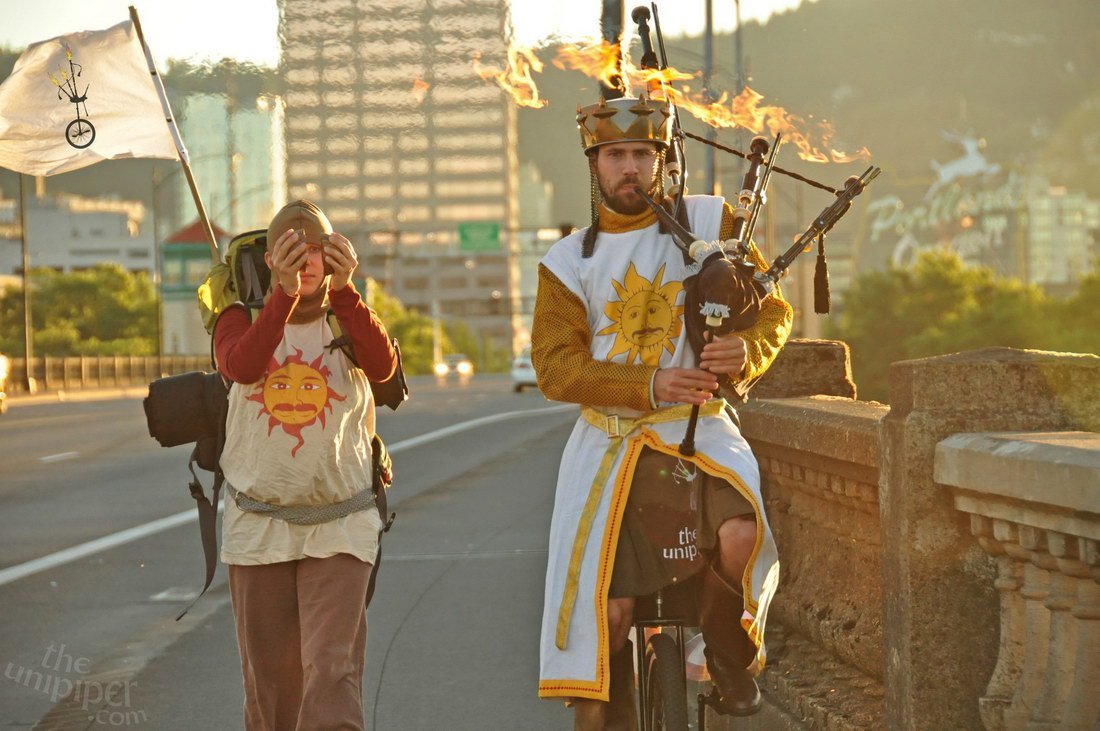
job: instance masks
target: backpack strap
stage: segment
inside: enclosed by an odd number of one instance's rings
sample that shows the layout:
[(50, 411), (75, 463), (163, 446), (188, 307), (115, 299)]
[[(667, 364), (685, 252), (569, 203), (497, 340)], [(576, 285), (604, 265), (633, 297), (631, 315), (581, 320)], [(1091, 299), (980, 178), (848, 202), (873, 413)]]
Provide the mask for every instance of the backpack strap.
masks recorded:
[(207, 501), (202, 485), (195, 472), (196, 455), (199, 448), (196, 444), (189, 462), (189, 469), (193, 478), (189, 485), (190, 492), (196, 501), (200, 534), (205, 560), (205, 577), (204, 584), (198, 596), (175, 618), (178, 622), (205, 593), (211, 584), (216, 571), (218, 559), (218, 549), (216, 525), (220, 491), (224, 481), (224, 475), (219, 466), (215, 471), (211, 499)]
[(372, 454), (372, 488), (375, 498), (375, 503), (382, 523), (379, 531), (377, 554), (372, 568), (367, 590), (366, 603), (368, 607), (374, 594), (377, 576), (382, 556), (383, 534), (389, 531), (393, 524), (397, 513), (390, 513), (388, 509), (387, 491), (393, 479), (392, 462), (387, 449), (379, 436), (376, 433), (371, 442)]
[(347, 334), (344, 333), (338, 319), (333, 310), (329, 309), (326, 314), (326, 320), (333, 335), (333, 340), (323, 347), (332, 354), (338, 348), (344, 353), (353, 366), (360, 367), (356, 359), (350, 338)]
[(220, 456), (225, 440), (225, 426), (228, 407), (228, 398), (220, 409), (216, 449), (218, 459), (215, 463), (214, 477), (211, 498), (207, 500), (202, 484), (197, 475), (195, 470), (201, 445), (197, 442), (189, 459), (188, 467), (192, 477), (189, 487), (190, 492), (196, 503), (201, 541), (205, 560), (205, 582), (198, 596), (176, 617), (176, 621), (180, 620), (206, 592), (212, 582), (218, 564), (217, 516), (220, 492), (225, 480), (225, 476), (220, 467)]
[[(227, 388), (225, 401), (219, 405), (218, 430), (213, 447), (214, 478), (211, 497), (208, 501), (204, 489), (195, 469), (199, 461), (199, 454), (204, 445), (200, 442), (195, 445), (190, 456), (188, 466), (192, 479), (188, 486), (191, 495), (196, 501), (201, 542), (205, 561), (205, 581), (199, 595), (176, 617), (176, 621), (180, 620), (206, 592), (212, 582), (218, 562), (217, 519), (220, 492), (226, 478), (220, 467), (220, 457), (224, 447), (228, 409), (228, 391), (233, 385), (223, 377)], [(238, 307), (245, 309), (251, 321), (253, 317), (252, 310), (240, 302), (235, 302), (218, 314), (218, 319), (228, 310)], [(211, 335), (210, 358), (212, 367), (217, 370), (213, 335)]]

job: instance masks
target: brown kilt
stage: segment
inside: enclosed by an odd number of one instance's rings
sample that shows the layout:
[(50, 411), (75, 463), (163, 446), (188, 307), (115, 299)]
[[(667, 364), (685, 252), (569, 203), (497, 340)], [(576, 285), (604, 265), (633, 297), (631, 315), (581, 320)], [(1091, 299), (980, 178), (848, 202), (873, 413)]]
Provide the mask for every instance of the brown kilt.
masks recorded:
[(676, 455), (670, 455), (645, 447), (638, 459), (620, 531), (609, 592), (611, 598), (646, 596), (672, 583), (685, 581), (702, 569), (717, 545), (717, 530), (727, 519), (755, 513), (749, 501), (725, 480), (709, 475), (686, 459)]

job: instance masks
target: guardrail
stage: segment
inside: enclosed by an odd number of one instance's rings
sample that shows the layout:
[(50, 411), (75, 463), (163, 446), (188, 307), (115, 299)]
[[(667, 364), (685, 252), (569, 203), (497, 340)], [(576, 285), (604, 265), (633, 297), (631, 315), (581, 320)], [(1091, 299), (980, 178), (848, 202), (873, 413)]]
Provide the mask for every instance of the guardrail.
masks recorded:
[[(31, 359), (31, 375), (35, 379), (38, 392), (144, 385), (163, 376), (198, 370), (211, 370), (209, 356), (81, 356), (77, 357), (36, 357)], [(10, 395), (26, 394), (26, 358), (11, 358), (11, 367), (4, 391)]]

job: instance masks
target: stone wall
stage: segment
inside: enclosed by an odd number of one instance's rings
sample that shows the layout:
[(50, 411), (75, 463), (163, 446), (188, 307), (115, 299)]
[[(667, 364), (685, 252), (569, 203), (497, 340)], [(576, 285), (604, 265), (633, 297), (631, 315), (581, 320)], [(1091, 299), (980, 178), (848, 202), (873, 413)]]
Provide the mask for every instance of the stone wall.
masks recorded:
[[(768, 703), (765, 712), (736, 728), (891, 728), (904, 729), (1011, 728), (1022, 712), (990, 715), (991, 704), (1003, 711), (1007, 701), (1003, 687), (986, 690), (1000, 657), (1006, 657), (1001, 636), (1004, 608), (997, 589), (1004, 585), (988, 547), (993, 523), (980, 523), (956, 504), (955, 492), (933, 476), (937, 445), (955, 434), (999, 430), (1100, 431), (1100, 358), (997, 348), (894, 364), (891, 375), (891, 406), (856, 401), (845, 344), (827, 341), (791, 342), (753, 393), (753, 399), (739, 407), (744, 433), (759, 458), (767, 510), (780, 550), (781, 586), (768, 621), (768, 665), (761, 679)], [(1057, 686), (1065, 696), (1071, 685)]]

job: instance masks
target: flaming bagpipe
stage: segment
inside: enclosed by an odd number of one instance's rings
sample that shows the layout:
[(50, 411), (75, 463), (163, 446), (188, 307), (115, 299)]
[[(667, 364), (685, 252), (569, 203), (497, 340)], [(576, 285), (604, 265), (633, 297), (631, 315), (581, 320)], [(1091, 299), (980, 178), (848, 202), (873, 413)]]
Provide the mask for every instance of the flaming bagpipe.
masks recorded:
[[(850, 208), (853, 201), (882, 170), (871, 165), (861, 175), (848, 178), (840, 190), (775, 166), (783, 132), (777, 133), (773, 141), (759, 135), (752, 140), (747, 154), (683, 131), (673, 103), (672, 136), (667, 167), (672, 183), (664, 201), (656, 201), (638, 186), (637, 193), (655, 213), (686, 259), (700, 264), (699, 272), (685, 280), (685, 325), (689, 341), (697, 355), (709, 339), (752, 327), (759, 315), (762, 303), (777, 290), (777, 285), (797, 257), (817, 243), (818, 251), (814, 285), (814, 312), (825, 314), (829, 312), (829, 292), (824, 238)], [(702, 241), (687, 228), (683, 202), (685, 190), (684, 140), (686, 136), (747, 160), (749, 165), (734, 207), (735, 222), (732, 237), (725, 241)], [(835, 194), (835, 200), (821, 211), (794, 242), (766, 271), (759, 271), (750, 254), (750, 241), (766, 197), (767, 184), (774, 171)], [(637, 25), (642, 46), (641, 68), (647, 72), (650, 96), (662, 96), (672, 104), (676, 96), (666, 88), (668, 63), (656, 3), (635, 8), (630, 17)], [(695, 454), (694, 437), (699, 408), (695, 405), (680, 452), (688, 456)], [(649, 22), (652, 18), (660, 52), (659, 61), (650, 36)]]

